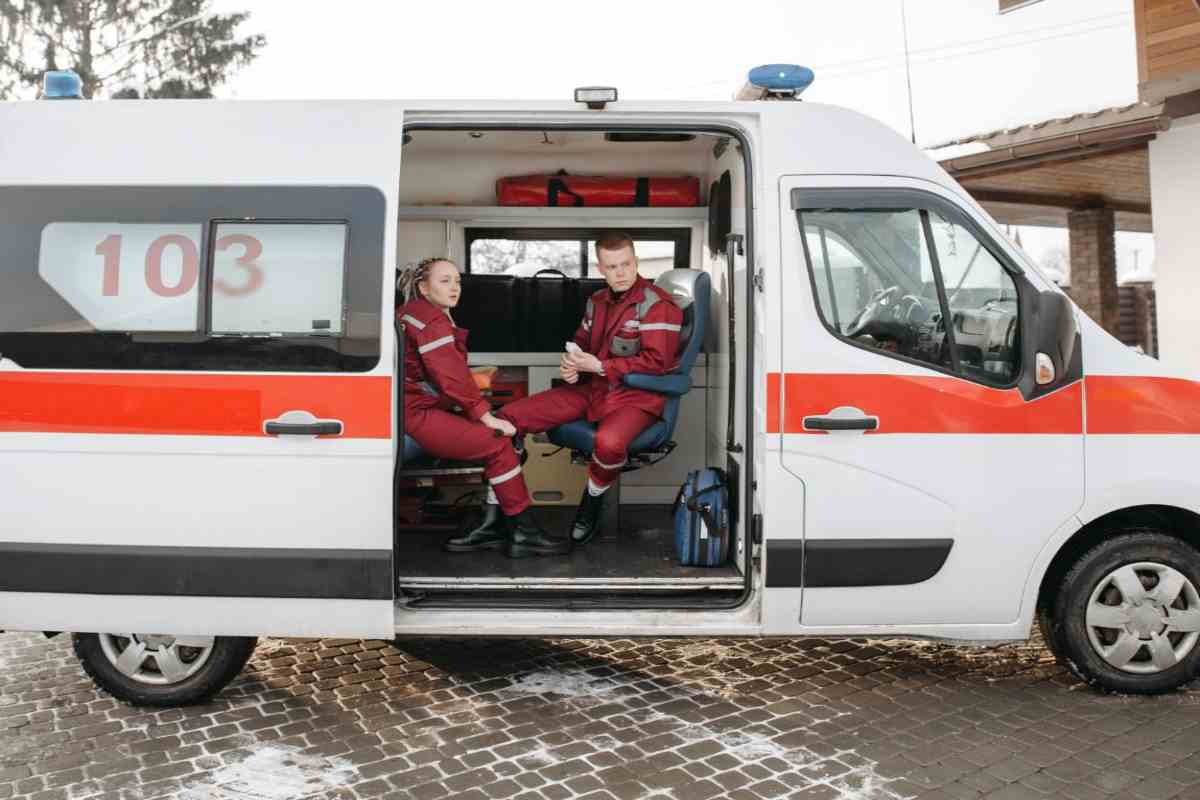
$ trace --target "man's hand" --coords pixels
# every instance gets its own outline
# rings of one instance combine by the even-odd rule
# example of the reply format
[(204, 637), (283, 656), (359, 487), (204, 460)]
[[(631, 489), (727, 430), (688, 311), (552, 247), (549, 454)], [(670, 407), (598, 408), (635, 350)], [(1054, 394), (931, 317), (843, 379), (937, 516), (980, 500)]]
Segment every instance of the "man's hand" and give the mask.
[(563, 366), (574, 370), (578, 373), (582, 372), (591, 373), (600, 373), (602, 369), (602, 365), (599, 359), (593, 355), (585, 352), (581, 352), (576, 354), (569, 353), (565, 355), (562, 362)]

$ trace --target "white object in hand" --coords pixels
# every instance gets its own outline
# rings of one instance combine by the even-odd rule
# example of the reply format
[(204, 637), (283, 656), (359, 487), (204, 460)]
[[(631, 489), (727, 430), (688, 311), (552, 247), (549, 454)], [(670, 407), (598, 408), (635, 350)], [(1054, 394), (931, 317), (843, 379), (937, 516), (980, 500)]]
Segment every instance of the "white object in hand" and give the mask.
[(583, 352), (581, 348), (573, 341), (565, 342), (565, 349), (568, 354), (579, 354)]

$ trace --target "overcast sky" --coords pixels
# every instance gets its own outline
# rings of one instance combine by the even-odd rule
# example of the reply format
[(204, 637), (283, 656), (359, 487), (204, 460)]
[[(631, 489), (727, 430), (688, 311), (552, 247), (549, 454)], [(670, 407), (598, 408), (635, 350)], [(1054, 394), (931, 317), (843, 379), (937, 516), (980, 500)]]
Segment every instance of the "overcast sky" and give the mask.
[[(910, 136), (901, 0), (741, 0), (735, 3), (617, 0), (590, 3), (541, 0), (409, 2), (373, 0), (215, 0), (216, 10), (250, 10), (246, 31), (264, 32), (269, 43), (257, 60), (234, 77), (221, 94), (238, 98), (569, 98), (575, 85), (615, 85), (626, 99), (729, 99), (753, 65), (776, 62), (805, 64), (815, 69), (817, 79), (805, 98), (862, 110)], [(965, 135), (1136, 101), (1137, 79), (1132, 0), (1048, 0), (1006, 15), (997, 14), (997, 0), (906, 0), (915, 138), (925, 147)], [(1022, 235), (1030, 252), (1055, 245), (1061, 235)], [(1145, 265), (1148, 235), (1134, 240)]]

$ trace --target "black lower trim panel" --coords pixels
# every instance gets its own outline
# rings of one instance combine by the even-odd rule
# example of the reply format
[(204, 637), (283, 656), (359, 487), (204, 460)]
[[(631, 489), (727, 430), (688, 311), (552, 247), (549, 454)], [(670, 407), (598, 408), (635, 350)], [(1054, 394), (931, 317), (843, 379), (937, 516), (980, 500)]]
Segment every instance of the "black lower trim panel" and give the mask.
[(816, 539), (804, 541), (768, 541), (766, 586), (782, 588), (793, 587), (816, 588), (908, 585), (927, 580), (935, 575), (945, 563), (953, 544), (953, 539)]
[(33, 592), (114, 595), (339, 599), (392, 599), (390, 550), (122, 546), (21, 543), (0, 543), (0, 592)]

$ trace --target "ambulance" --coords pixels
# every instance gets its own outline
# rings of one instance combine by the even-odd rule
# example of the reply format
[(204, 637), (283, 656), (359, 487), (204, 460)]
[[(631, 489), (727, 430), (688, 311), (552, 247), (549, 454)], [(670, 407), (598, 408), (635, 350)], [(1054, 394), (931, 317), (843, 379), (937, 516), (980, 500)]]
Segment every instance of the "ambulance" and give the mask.
[[(207, 698), (239, 674), (259, 637), (920, 637), (982, 644), (1027, 639), (1036, 623), (1051, 650), (1085, 682), (1112, 691), (1159, 694), (1191, 681), (1200, 669), (1200, 384), (1121, 344), (1079, 311), (939, 165), (887, 126), (850, 110), (799, 100), (812, 73), (789, 64), (756, 69), (745, 101), (626, 102), (612, 88), (584, 87), (569, 101), (82, 101), (67, 75), (48, 78), (42, 100), (0, 103), (0, 630), (70, 632), (83, 667), (107, 692), (135, 704), (170, 706)], [(610, 231), (633, 237), (644, 275), (670, 288), (690, 319), (667, 413), (623, 473), (603, 536), (566, 556), (513, 560), (494, 553), (448, 554), (440, 546), (480, 484), (478, 465), (431, 462), (402, 431), (395, 268), (428, 255), (452, 258), (465, 273), (457, 323), (470, 331), (471, 363), (491, 373), (495, 404), (553, 386), (563, 342), (599, 281), (592, 242)], [(497, 181), (531, 175), (697, 179), (702, 194), (696, 205), (508, 205), (497, 202)], [(713, 566), (682, 566), (674, 556), (672, 503), (688, 473), (718, 466), (729, 489), (729, 558)], [(586, 434), (529, 438), (525, 471), (543, 522), (566, 527), (585, 474)]]

